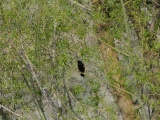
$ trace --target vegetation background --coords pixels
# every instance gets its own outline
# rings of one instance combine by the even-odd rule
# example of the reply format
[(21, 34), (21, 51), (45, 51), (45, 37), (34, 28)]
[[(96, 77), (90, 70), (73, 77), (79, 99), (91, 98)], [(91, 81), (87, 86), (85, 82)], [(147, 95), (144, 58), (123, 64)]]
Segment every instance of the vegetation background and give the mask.
[[(160, 120), (160, 29), (160, 0), (67, 0), (0, 0), (0, 119), (5, 120), (34, 120), (50, 120), (54, 119), (59, 120), (74, 120), (78, 119), (83, 120)], [(77, 66), (77, 60), (83, 60), (86, 69), (84, 78), (80, 76)]]

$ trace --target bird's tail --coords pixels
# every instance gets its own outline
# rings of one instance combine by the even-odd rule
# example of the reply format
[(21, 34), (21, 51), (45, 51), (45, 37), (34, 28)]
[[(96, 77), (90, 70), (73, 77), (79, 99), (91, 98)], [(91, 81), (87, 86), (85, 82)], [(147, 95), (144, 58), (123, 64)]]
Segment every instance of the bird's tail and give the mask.
[(81, 76), (84, 77), (85, 76), (84, 73), (81, 73)]

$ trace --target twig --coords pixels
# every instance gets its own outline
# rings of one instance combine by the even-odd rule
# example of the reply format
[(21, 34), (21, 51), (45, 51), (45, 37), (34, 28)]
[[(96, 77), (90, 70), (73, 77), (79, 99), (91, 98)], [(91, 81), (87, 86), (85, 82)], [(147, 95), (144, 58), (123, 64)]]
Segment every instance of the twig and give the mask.
[[(72, 102), (69, 94), (67, 90), (66, 90), (69, 103), (70, 110), (79, 118), (77, 119), (83, 120), (73, 109)], [(65, 87), (66, 89), (66, 86)]]
[(52, 47), (52, 51), (51, 58), (55, 59), (54, 60), (55, 63), (55, 61), (56, 51), (55, 53), (56, 49), (56, 44), (57, 40), (56, 31), (57, 24), (55, 20), (54, 26), (54, 30), (53, 37), (55, 39), (53, 39), (51, 47)]
[(73, 0), (69, 0), (71, 3), (76, 5), (88, 11), (92, 11), (90, 9), (83, 5)]
[(159, 8), (160, 6), (160, 4), (154, 0), (152, 0), (154, 4), (155, 3)]
[(11, 113), (19, 117), (24, 118), (24, 117), (12, 111), (5, 107), (0, 104), (0, 108), (1, 107)]
[(2, 19), (4, 26), (6, 23), (4, 14), (3, 5), (2, 7), (2, 2), (0, 2), (0, 10), (2, 14)]
[(69, 107), (72, 112), (78, 119), (83, 120), (77, 113), (73, 110), (72, 101), (67, 88), (65, 78), (64, 80), (65, 76), (64, 77), (65, 73), (65, 70), (63, 68), (63, 74), (62, 74), (64, 85), (64, 93), (65, 91), (68, 98), (69, 106)]
[[(22, 59), (27, 67), (28, 71), (31, 73), (32, 77), (32, 78), (37, 84), (39, 88), (47, 100), (47, 98), (44, 90), (41, 86), (41, 83), (39, 81), (36, 73), (35, 72), (33, 65), (26, 54), (23, 48), (23, 45), (20, 52), (18, 51), (17, 50), (15, 46), (16, 51), (20, 54), (20, 55)], [(45, 120), (46, 120), (46, 117), (37, 100), (35, 100), (35, 102), (40, 110), (41, 117)]]
[(128, 57), (130, 56), (126, 53), (117, 49), (111, 45), (105, 42), (101, 39), (95, 36), (93, 36), (93, 38), (99, 41), (104, 43), (106, 45), (110, 47), (114, 50)]

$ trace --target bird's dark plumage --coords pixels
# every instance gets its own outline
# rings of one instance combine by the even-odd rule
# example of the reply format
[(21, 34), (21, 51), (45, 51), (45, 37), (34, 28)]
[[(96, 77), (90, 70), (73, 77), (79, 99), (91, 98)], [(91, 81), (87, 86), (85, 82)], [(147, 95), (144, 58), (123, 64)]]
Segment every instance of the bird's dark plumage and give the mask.
[(81, 76), (84, 77), (85, 67), (82, 61), (78, 60), (77, 62), (78, 64), (78, 68), (81, 73)]

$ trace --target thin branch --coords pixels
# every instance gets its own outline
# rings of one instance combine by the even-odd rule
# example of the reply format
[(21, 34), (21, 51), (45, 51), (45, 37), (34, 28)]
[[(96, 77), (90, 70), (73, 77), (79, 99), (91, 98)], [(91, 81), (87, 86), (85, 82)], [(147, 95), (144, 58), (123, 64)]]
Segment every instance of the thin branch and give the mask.
[(67, 89), (66, 85), (64, 83), (64, 87), (66, 90), (67, 95), (70, 109), (77, 117), (78, 119), (83, 120), (77, 113), (73, 110), (72, 101)]
[(106, 45), (110, 47), (117, 52), (118, 52), (128, 57), (130, 56), (126, 53), (117, 49), (111, 45), (105, 42), (101, 39), (95, 36), (93, 36), (93, 38), (101, 42), (102, 42)]
[(0, 108), (1, 107), (11, 113), (19, 117), (24, 118), (24, 117), (12, 111), (0, 104)]
[(68, 98), (69, 106), (69, 107), (72, 112), (78, 119), (83, 120), (74, 110), (72, 105), (72, 101), (70, 96), (66, 85), (65, 76), (64, 77), (65, 73), (65, 70), (63, 68), (63, 74), (62, 74), (64, 86), (64, 92), (66, 92)]
[[(32, 77), (32, 78), (37, 84), (39, 88), (47, 100), (47, 98), (45, 92), (41, 86), (41, 84), (38, 79), (37, 74), (35, 72), (33, 65), (26, 54), (23, 48), (23, 45), (20, 52), (18, 51), (17, 50), (17, 49), (14, 45), (14, 47), (19, 54), (27, 67), (28, 71), (31, 73)], [(42, 118), (45, 120), (46, 120), (46, 117), (37, 100), (35, 100), (35, 102), (38, 106), (39, 107), (38, 111), (40, 108), (40, 113)]]
[(53, 62), (55, 62), (56, 50), (56, 44), (57, 40), (56, 31), (57, 25), (56, 20), (54, 24), (54, 29), (53, 38), (54, 38), (52, 42), (51, 49), (52, 47), (52, 52), (51, 57), (53, 60)]
[(2, 20), (4, 25), (6, 24), (4, 13), (3, 6), (2, 7), (2, 2), (0, 2), (0, 10), (2, 15), (0, 16), (2, 16)]
[(69, 0), (71, 3), (76, 5), (85, 10), (90, 11), (92, 11), (90, 9), (83, 5), (73, 0)]
[(155, 2), (155, 6), (156, 4), (159, 8), (160, 6), (160, 5), (157, 1), (153, 0), (152, 0), (153, 2), (154, 4)]

